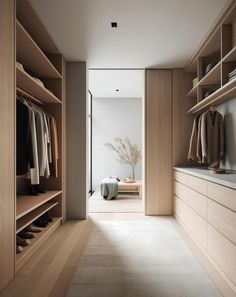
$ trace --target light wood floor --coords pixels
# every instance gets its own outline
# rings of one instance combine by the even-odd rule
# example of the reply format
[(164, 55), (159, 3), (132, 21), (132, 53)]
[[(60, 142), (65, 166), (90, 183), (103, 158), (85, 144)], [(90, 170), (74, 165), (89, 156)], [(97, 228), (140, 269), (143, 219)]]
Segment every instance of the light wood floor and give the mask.
[(90, 219), (86, 221), (68, 221), (56, 231), (53, 235), (44, 245), (17, 274), (15, 278), (12, 282), (0, 295), (2, 297), (65, 297), (69, 288), (75, 272), (93, 227), (92, 221)]

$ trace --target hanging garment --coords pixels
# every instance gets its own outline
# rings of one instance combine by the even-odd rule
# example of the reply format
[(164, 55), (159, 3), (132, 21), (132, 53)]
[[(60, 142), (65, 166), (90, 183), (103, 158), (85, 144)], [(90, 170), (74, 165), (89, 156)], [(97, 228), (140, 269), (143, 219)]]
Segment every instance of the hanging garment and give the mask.
[(32, 143), (32, 139), (29, 121), (29, 115), (28, 108), (25, 104), (18, 100), (17, 101), (17, 130), (16, 134), (17, 142), (17, 175), (23, 175), (27, 173), (28, 171), (29, 165), (32, 169), (33, 165), (33, 160)]
[(58, 166), (59, 154), (58, 141), (57, 126), (56, 121), (54, 117), (51, 117), (50, 123), (51, 127), (51, 131), (52, 145), (52, 159), (51, 170), (52, 174), (54, 177), (58, 177)]
[(199, 124), (199, 115), (197, 115), (194, 119), (192, 131), (191, 135), (189, 148), (188, 157), (189, 160), (197, 161), (197, 152), (198, 138), (198, 134), (199, 128), (198, 130)]
[(198, 124), (197, 139), (196, 154), (196, 158), (198, 162), (198, 163), (202, 163), (202, 154), (201, 139), (201, 127), (202, 119), (202, 115), (200, 115), (198, 120)]
[(50, 176), (49, 161), (48, 152), (48, 148), (50, 143), (49, 134), (49, 130), (47, 122), (46, 116), (47, 115), (43, 114), (44, 125), (45, 131), (44, 130), (45, 146), (45, 152), (44, 150), (46, 160), (45, 177), (49, 178), (48, 177)]
[(30, 122), (29, 120), (32, 138), (32, 142), (33, 160), (33, 165), (31, 169), (30, 167), (30, 171), (28, 175), (30, 177), (32, 186), (33, 185), (37, 185), (40, 183), (39, 176), (39, 168), (38, 155), (37, 138), (35, 120), (35, 113), (33, 109), (32, 108), (28, 108), (29, 112), (29, 116)]
[(224, 124), (222, 115), (218, 112), (214, 110), (214, 111), (209, 110), (202, 115), (201, 124), (201, 139), (202, 159), (202, 163), (208, 164), (208, 166), (214, 168), (218, 168), (220, 164), (220, 160), (224, 157)]

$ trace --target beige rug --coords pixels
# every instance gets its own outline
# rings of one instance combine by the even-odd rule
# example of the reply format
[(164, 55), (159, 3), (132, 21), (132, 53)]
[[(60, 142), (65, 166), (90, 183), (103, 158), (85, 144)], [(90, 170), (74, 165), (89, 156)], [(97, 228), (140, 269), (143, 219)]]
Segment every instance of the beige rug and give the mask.
[(89, 199), (89, 212), (92, 213), (107, 212), (111, 213), (115, 213), (138, 212), (143, 212), (144, 207), (143, 206), (143, 202), (141, 198), (135, 194), (119, 194), (117, 198), (112, 200), (105, 200), (100, 194), (100, 189), (97, 189), (94, 193)]
[(171, 218), (151, 217), (146, 217), (142, 214), (137, 214), (92, 214), (95, 226), (93, 230), (89, 241), (74, 279), (68, 296), (71, 297), (222, 297), (218, 290), (188, 248), (177, 231)]

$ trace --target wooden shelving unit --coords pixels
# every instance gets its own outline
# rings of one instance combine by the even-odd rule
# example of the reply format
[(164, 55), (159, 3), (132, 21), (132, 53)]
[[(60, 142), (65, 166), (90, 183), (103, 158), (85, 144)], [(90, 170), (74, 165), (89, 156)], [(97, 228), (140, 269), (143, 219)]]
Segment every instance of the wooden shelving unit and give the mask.
[[(62, 224), (65, 218), (65, 214), (63, 209), (65, 201), (64, 190), (64, 169), (62, 165), (64, 157), (64, 117), (64, 108), (65, 68), (64, 59), (48, 34), (28, 0), (16, 0), (16, 61), (23, 65), (23, 69), (16, 62), (16, 91), (30, 98), (32, 102), (36, 101), (37, 104), (43, 104), (43, 110), (55, 118), (57, 125), (57, 137), (59, 154), (58, 167), (58, 175), (56, 178), (53, 174), (48, 178), (40, 177), (40, 185), (46, 192), (35, 196), (25, 195), (16, 195), (15, 230), (16, 235), (44, 214), (49, 211), (53, 218), (52, 222), (32, 239), (30, 245), (23, 248), (23, 252), (16, 254), (15, 260), (15, 270), (18, 271), (43, 244), (54, 231)], [(21, 191), (17, 189), (17, 193), (21, 193), (26, 190), (26, 184), (23, 180), (20, 187)], [(43, 84), (36, 80), (40, 79)], [(20, 186), (18, 181), (17, 186)]]
[(58, 98), (52, 93), (47, 89), (39, 84), (33, 77), (24, 71), (22, 71), (17, 65), (16, 70), (16, 81), (17, 87), (19, 87), (23, 90), (32, 95), (35, 97), (40, 98), (41, 101), (47, 103), (61, 103), (61, 100)]
[(25, 247), (22, 253), (16, 255), (16, 271), (20, 271), (19, 270), (29, 259), (43, 244), (50, 236), (60, 225), (62, 221), (62, 217), (54, 217), (53, 222), (49, 224), (46, 228), (42, 228), (42, 232), (38, 233), (35, 237), (36, 238), (31, 239), (31, 242), (29, 246)]
[(21, 25), (19, 21), (16, 21), (16, 37), (17, 49), (16, 51), (17, 61), (24, 65), (25, 69), (40, 78), (63, 78), (45, 54), (35, 42), (28, 33), (25, 28)]
[(16, 225), (16, 233), (17, 233), (21, 231), (25, 228), (32, 223), (42, 215), (56, 206), (60, 202), (47, 202), (42, 205), (21, 218), (17, 220)]
[(62, 191), (49, 191), (45, 193), (35, 196), (31, 196), (27, 195), (23, 196), (17, 196), (16, 205), (16, 218), (17, 220), (21, 218), (27, 214), (31, 212), (40, 206), (51, 200), (56, 197), (62, 193)]
[[(212, 106), (216, 106), (232, 99), (236, 96), (236, 80), (229, 81), (229, 73), (236, 68), (236, 3), (233, 2), (229, 10), (222, 18), (213, 29), (209, 35), (202, 43), (194, 55), (190, 60), (185, 67), (185, 71), (191, 73), (197, 77), (198, 77), (198, 84), (187, 93), (187, 97), (196, 98), (196, 104), (187, 111), (191, 114), (203, 112)], [(215, 63), (216, 65), (205, 75), (206, 68), (209, 63)], [(205, 98), (206, 91), (213, 91), (210, 95)]]

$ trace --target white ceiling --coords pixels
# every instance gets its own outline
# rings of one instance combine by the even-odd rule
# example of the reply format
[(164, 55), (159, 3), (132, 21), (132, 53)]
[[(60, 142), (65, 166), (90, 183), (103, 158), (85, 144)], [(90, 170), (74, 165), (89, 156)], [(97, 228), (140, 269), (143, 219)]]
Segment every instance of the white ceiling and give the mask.
[[(111, 68), (180, 67), (184, 65), (206, 33), (216, 17), (228, 0), (49, 0), (32, 0), (33, 6), (35, 7), (59, 48), (68, 60), (80, 60), (87, 61), (89, 67), (96, 68)], [(110, 21), (118, 21), (118, 29), (111, 29)]]
[[(139, 98), (143, 97), (144, 87), (144, 70), (89, 70), (89, 89), (94, 97), (98, 97), (103, 98), (107, 97), (110, 98), (126, 98), (130, 97), (135, 98)], [(117, 93), (116, 89), (120, 90)]]

